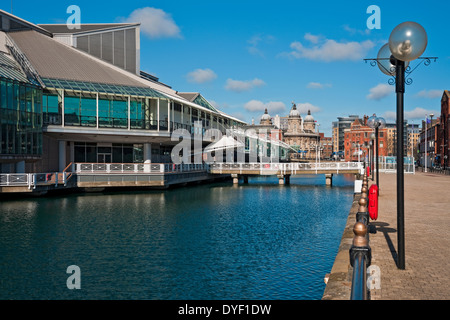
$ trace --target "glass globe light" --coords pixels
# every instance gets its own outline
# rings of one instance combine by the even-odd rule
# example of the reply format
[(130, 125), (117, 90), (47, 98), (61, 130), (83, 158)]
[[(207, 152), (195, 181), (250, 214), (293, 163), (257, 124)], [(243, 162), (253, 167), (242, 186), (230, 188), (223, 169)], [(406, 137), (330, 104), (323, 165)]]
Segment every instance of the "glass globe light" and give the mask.
[(386, 122), (384, 118), (380, 117), (378, 117), (377, 120), (378, 124), (378, 128), (381, 129), (385, 128), (386, 126)]
[(369, 117), (367, 121), (367, 126), (369, 126), (371, 128), (375, 128), (375, 123), (377, 119), (376, 115), (372, 115), (374, 116)]
[(396, 59), (403, 61), (411, 61), (418, 58), (425, 51), (427, 44), (427, 35), (425, 29), (419, 24), (415, 22), (407, 21), (409, 22), (404, 22), (395, 27), (391, 33), (389, 39), (389, 47), (392, 54)]
[[(395, 76), (396, 72), (395, 71), (395, 65), (392, 64), (390, 59), (392, 54), (390, 49), (389, 47), (389, 43), (386, 43), (386, 44), (382, 46), (378, 53), (377, 58), (377, 63), (380, 70), (385, 74), (389, 76)], [(409, 61), (405, 63), (405, 68), (409, 66)]]

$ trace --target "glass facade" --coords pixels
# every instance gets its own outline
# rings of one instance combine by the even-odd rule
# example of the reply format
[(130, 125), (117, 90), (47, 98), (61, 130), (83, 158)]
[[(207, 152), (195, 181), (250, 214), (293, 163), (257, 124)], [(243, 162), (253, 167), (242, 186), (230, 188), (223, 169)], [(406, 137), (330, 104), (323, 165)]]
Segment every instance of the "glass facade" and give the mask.
[(0, 85), (0, 154), (5, 155), (35, 155), (37, 156), (42, 154), (42, 92), (40, 88), (28, 84), (1, 78)]
[(43, 120), (45, 125), (58, 125), (109, 128), (172, 131), (178, 129), (186, 129), (192, 134), (196, 133), (193, 124), (197, 121), (201, 121), (203, 133), (209, 128), (217, 128), (224, 132), (229, 127), (237, 128), (243, 125), (242, 123), (215, 115), (208, 112), (165, 99), (146, 96), (140, 96), (98, 93), (48, 88), (44, 91), (42, 100), (43, 106)]
[(109, 144), (102, 144), (82, 142), (74, 142), (74, 162), (93, 163), (143, 163), (143, 144), (119, 144), (115, 143)]

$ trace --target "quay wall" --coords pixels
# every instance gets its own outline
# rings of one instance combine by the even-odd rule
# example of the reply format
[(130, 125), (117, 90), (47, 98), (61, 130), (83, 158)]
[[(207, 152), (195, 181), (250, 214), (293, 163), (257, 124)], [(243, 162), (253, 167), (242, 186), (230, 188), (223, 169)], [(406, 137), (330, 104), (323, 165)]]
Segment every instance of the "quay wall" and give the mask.
[(340, 245), (331, 270), (329, 274), (325, 275), (324, 281), (327, 283), (321, 300), (350, 300), (352, 279), (353, 269), (350, 264), (349, 252), (354, 238), (353, 228), (356, 222), (356, 216), (359, 206), (358, 202), (361, 194), (355, 194), (353, 201), (347, 220), (341, 239)]

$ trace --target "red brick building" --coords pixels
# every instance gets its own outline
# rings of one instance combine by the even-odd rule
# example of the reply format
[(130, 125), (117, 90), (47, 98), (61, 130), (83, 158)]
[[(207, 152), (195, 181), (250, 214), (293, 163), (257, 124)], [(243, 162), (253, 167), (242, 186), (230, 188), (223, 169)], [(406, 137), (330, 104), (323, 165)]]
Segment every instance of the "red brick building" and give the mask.
[(450, 92), (447, 90), (445, 90), (441, 99), (441, 114), (438, 132), (437, 137), (438, 140), (436, 144), (437, 146), (436, 155), (439, 155), (439, 159), (437, 159), (442, 167), (450, 167), (450, 144), (449, 146), (450, 138), (450, 127), (449, 129), (450, 121)]
[[(350, 128), (345, 130), (344, 133), (345, 161), (358, 161), (359, 158), (362, 162), (367, 154), (368, 155), (371, 138), (371, 134), (375, 131), (367, 125), (368, 116), (364, 116), (364, 119), (355, 119)], [(380, 157), (383, 156), (387, 156), (387, 129), (385, 128), (379, 130), (379, 138), (378, 136), (379, 146), (378, 153)]]
[(323, 149), (321, 153), (321, 157), (322, 159), (326, 159), (331, 158), (333, 152), (333, 148), (332, 137), (326, 137), (325, 138), (324, 133), (319, 133), (320, 135), (320, 143)]

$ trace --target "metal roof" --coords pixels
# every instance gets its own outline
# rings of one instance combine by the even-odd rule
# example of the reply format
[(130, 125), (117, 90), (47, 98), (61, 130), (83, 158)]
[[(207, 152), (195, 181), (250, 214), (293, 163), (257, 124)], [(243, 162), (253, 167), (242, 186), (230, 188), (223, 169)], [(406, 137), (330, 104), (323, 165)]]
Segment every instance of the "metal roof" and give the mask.
[(51, 38), (32, 30), (28, 31), (12, 32), (7, 33), (14, 41), (30, 62), (41, 78), (60, 79), (82, 82), (104, 83), (105, 84), (134, 86), (137, 87), (147, 87), (140, 81), (127, 74), (127, 72), (120, 72), (106, 64), (99, 63), (99, 60), (84, 53), (79, 50), (61, 43)]
[(67, 24), (38, 24), (38, 26), (54, 34), (75, 34), (89, 32), (94, 32), (127, 27), (139, 26), (139, 23), (97, 23), (93, 24), (80, 24), (80, 29), (69, 29)]
[(61, 79), (42, 78), (43, 81), (47, 88), (61, 89), (78, 91), (91, 92), (95, 92), (111, 94), (127, 95), (136, 96), (143, 96), (159, 98), (168, 98), (159, 92), (148, 87), (138, 87), (119, 85), (113, 85), (100, 83), (84, 82), (80, 82)]
[(25, 83), (32, 83), (27, 78), (27, 77), (15, 60), (9, 57), (6, 53), (0, 52), (0, 77), (8, 79), (13, 80), (19, 81)]

